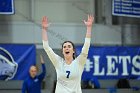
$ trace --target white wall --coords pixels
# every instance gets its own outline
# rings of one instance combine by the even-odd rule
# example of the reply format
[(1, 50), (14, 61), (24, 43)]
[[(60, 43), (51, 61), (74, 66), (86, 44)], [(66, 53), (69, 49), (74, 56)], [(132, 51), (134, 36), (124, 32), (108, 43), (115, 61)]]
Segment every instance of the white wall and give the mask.
[[(15, 0), (15, 15), (0, 15), (0, 43), (34, 43), (39, 47), (43, 46), (42, 45), (41, 34), (41, 20), (42, 16), (46, 15), (49, 17), (50, 21), (52, 24), (49, 29), (49, 37), (50, 43), (53, 48), (59, 48), (61, 47), (61, 43), (65, 40), (70, 40), (77, 44), (83, 44), (85, 35), (86, 28), (82, 22), (82, 20), (87, 18), (87, 14), (89, 13), (93, 13), (94, 15), (95, 9), (94, 11), (95, 5), (95, 0)], [(127, 44), (139, 44), (139, 40), (135, 41), (135, 43), (133, 39), (139, 39), (139, 37), (137, 33), (139, 28), (133, 29), (131, 29), (131, 25), (127, 26), (123, 26), (126, 28), (122, 29), (120, 25), (116, 26), (112, 26), (111, 23), (111, 3), (107, 2), (106, 3), (103, 8), (105, 8), (103, 13), (106, 18), (107, 22), (106, 23), (108, 24), (94, 24), (93, 27), (92, 40), (92, 44), (97, 45), (121, 45), (122, 41), (121, 30), (125, 30), (125, 36), (124, 36), (126, 45)]]
[[(35, 43), (38, 45), (42, 44), (41, 35), (41, 27), (37, 25), (30, 23), (24, 22), (20, 23), (18, 22), (14, 22), (16, 23), (8, 24), (3, 24), (1, 28), (0, 26), (0, 43)], [(61, 24), (54, 23), (50, 25), (49, 32), (48, 31), (49, 39), (50, 43), (53, 48), (59, 48), (61, 47), (61, 43), (66, 40), (70, 40), (77, 44), (82, 44), (84, 41), (85, 34), (86, 30), (86, 28), (84, 25), (84, 24), (61, 23)], [(92, 44), (103, 44), (116, 45), (121, 44), (121, 37), (120, 28), (116, 26), (107, 26), (96, 24), (94, 24), (93, 27), (92, 40)]]

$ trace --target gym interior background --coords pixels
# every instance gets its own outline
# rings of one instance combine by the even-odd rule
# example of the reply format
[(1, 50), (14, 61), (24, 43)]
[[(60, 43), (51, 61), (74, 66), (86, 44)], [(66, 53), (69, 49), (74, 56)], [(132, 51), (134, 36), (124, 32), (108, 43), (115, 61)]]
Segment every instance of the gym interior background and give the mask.
[[(41, 28), (41, 21), (43, 16), (47, 16), (51, 23), (48, 34), (49, 38), (49, 43), (56, 53), (62, 56), (61, 49), (61, 45), (63, 41), (67, 40), (71, 40), (74, 44), (78, 45), (82, 45), (84, 42), (86, 28), (83, 23), (83, 19), (86, 19), (88, 14), (92, 14), (95, 18), (95, 23), (94, 21), (93, 27), (91, 45), (96, 46), (135, 46), (140, 47), (140, 18), (136, 17), (120, 16), (116, 16), (112, 15), (112, 4), (113, 0), (14, 0), (15, 13), (11, 15), (6, 15), (0, 14), (0, 44), (35, 44), (36, 48), (36, 61), (39, 68), (39, 72), (41, 72), (40, 60), (39, 55), (42, 54), (44, 59), (47, 70), (47, 74), (45, 79), (42, 84), (42, 93), (54, 93), (55, 86), (56, 80), (56, 74), (54, 68), (42, 47)], [(115, 89), (113, 88), (117, 83), (119, 79), (99, 79), (100, 87), (98, 90), (91, 86), (89, 87), (83, 87), (83, 93), (136, 93), (140, 93), (140, 81), (138, 80), (129, 79), (130, 86), (132, 86), (135, 88), (128, 88), (118, 89), (120, 88)], [(21, 93), (22, 80), (14, 80), (4, 81), (0, 80), (0, 93)], [(125, 0), (128, 1), (130, 0)], [(91, 84), (87, 85), (88, 86)]]

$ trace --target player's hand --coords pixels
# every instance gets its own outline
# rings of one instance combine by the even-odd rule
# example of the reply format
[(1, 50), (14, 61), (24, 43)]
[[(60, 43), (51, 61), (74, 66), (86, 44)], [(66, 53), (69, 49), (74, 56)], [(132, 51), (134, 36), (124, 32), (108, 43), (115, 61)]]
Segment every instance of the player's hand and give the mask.
[(88, 27), (92, 27), (92, 25), (94, 21), (94, 17), (92, 15), (88, 15), (88, 17), (87, 21), (85, 20), (84, 19), (84, 24)]
[(42, 27), (43, 29), (47, 29), (49, 27), (50, 23), (49, 24), (48, 19), (45, 15), (42, 19)]
[(44, 61), (42, 55), (40, 55), (40, 58), (41, 64), (44, 64)]

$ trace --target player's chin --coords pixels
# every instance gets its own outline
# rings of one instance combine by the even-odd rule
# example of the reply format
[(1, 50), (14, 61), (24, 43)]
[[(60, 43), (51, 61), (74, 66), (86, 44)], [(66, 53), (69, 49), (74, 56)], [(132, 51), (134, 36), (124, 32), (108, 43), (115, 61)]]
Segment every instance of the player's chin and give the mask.
[(72, 54), (65, 54), (65, 56), (64, 54), (65, 58), (69, 58), (72, 57)]

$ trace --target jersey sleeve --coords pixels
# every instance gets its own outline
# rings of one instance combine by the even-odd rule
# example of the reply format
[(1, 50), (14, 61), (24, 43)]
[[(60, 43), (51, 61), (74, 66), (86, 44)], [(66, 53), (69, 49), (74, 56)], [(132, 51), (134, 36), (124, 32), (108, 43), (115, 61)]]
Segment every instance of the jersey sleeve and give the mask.
[(83, 46), (82, 50), (79, 56), (78, 57), (79, 63), (83, 68), (84, 66), (85, 65), (88, 54), (89, 49), (90, 45), (90, 40), (91, 42), (90, 38), (85, 38), (85, 42)]
[(48, 41), (44, 41), (43, 39), (43, 47), (49, 58), (55, 67), (58, 67), (59, 63), (58, 61), (62, 58), (61, 57), (54, 53), (54, 52), (50, 46), (49, 47)]
[(42, 81), (43, 80), (46, 74), (46, 69), (45, 64), (42, 64), (42, 73), (37, 77)]

